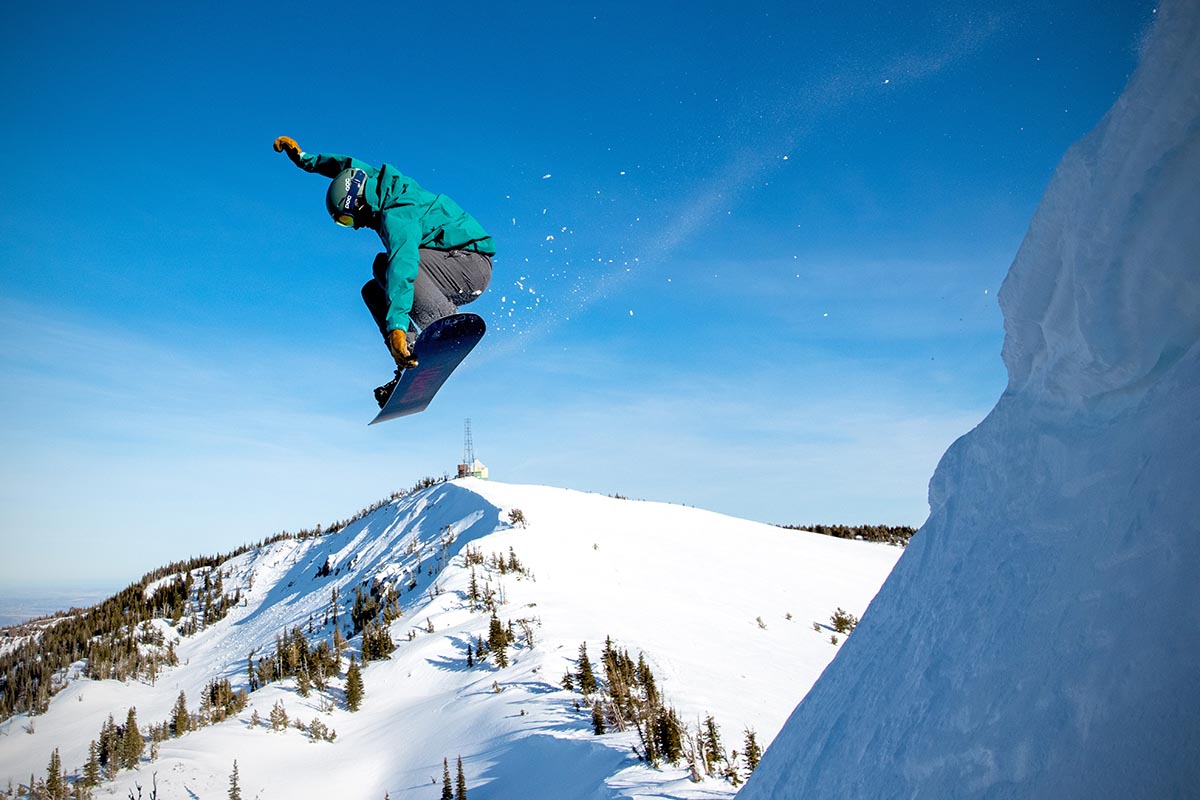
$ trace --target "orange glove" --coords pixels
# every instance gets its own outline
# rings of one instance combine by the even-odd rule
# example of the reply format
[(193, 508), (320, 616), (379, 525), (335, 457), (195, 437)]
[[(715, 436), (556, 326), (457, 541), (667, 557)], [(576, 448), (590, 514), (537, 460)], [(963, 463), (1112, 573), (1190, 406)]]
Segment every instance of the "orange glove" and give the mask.
[(389, 350), (399, 368), (404, 369), (415, 367), (418, 363), (412, 354), (407, 343), (406, 332), (400, 328), (387, 332), (386, 340)]
[(292, 138), (285, 136), (281, 136), (276, 138), (273, 145), (275, 152), (281, 152), (286, 150), (290, 158), (296, 159), (301, 153), (298, 143)]

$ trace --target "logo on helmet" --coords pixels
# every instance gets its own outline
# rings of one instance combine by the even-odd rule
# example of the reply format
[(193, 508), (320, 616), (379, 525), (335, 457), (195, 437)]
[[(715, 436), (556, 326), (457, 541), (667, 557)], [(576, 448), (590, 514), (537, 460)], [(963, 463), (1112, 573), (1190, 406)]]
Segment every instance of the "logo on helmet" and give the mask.
[(338, 174), (331, 183), (327, 195), (327, 209), (337, 224), (348, 227), (354, 226), (358, 221), (355, 216), (361, 212), (365, 203), (364, 199), (365, 185), (369, 175), (361, 169), (349, 168)]

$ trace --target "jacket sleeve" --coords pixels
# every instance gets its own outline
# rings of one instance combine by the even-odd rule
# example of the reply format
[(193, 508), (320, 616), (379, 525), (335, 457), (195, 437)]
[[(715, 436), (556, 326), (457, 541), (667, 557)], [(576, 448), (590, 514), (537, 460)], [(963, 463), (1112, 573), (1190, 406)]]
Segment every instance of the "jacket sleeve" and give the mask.
[(316, 173), (332, 179), (345, 169), (352, 168), (362, 169), (371, 177), (375, 177), (379, 173), (376, 168), (366, 163), (352, 157), (336, 154), (316, 154), (300, 153), (293, 161), (299, 167), (310, 173)]
[(421, 235), (417, 206), (403, 205), (389, 209), (383, 213), (380, 228), (380, 236), (387, 250), (386, 286), (390, 304), (386, 321), (386, 331), (406, 330), (409, 324), (414, 294), (414, 285), (419, 269), (419, 246)]

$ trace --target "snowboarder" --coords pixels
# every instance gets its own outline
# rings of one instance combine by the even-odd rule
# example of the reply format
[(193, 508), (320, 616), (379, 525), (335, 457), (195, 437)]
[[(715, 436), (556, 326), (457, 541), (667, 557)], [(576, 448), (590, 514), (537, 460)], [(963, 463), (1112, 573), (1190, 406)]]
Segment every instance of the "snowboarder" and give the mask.
[(377, 401), (382, 409), (404, 369), (416, 366), (412, 348), (418, 333), (435, 320), (454, 314), (459, 306), (472, 302), (483, 293), (490, 281), (495, 248), (490, 234), (451, 198), (428, 191), (387, 162), (379, 169), (351, 157), (332, 154), (306, 154), (291, 137), (281, 136), (274, 141), (275, 152), (285, 152), (298, 167), (333, 179), (326, 195), (326, 209), (338, 226), (370, 229), (377, 231), (387, 251), (375, 256), (372, 277), (362, 288), (362, 296), (376, 323), (396, 364), (395, 378), (374, 390)]

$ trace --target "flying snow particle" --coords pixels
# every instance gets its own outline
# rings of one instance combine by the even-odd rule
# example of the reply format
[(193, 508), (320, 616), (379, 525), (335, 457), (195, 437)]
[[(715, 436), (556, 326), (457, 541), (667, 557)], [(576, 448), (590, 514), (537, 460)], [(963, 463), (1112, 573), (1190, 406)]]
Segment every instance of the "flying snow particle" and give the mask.
[(547, 235), (546, 237), (546, 241), (552, 241), (554, 240), (554, 236), (552, 235)]
[(542, 178), (543, 180), (548, 179), (552, 177), (550, 173), (548, 173), (542, 176)]
[(627, 174), (626, 173), (623, 169), (619, 174), (623, 176)]
[(885, 79), (883, 82), (885, 85), (890, 84), (890, 79)]
[(825, 312), (822, 316), (826, 318), (829, 317), (829, 313), (827, 312)]
[(629, 311), (629, 316), (634, 316), (634, 312), (631, 308)]
[(788, 155), (784, 155), (781, 159), (785, 161), (789, 160), (789, 156)]

